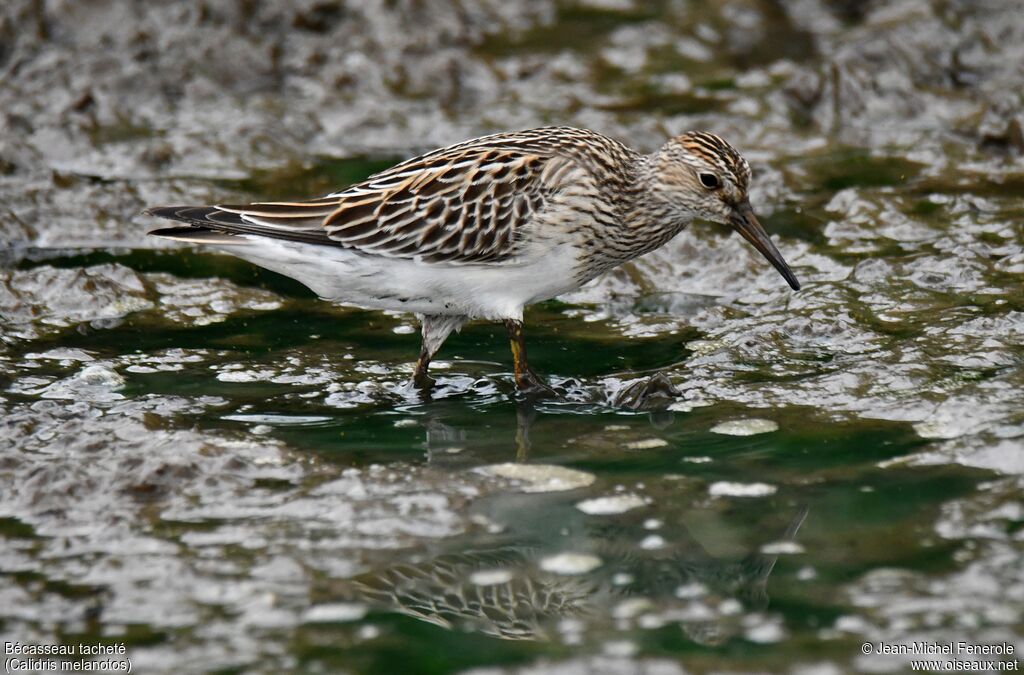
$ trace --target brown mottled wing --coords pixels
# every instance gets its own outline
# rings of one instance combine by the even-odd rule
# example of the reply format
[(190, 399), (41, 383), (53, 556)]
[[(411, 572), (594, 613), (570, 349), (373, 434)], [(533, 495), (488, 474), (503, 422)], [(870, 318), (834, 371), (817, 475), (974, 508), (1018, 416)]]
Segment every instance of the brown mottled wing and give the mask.
[(454, 263), (498, 263), (514, 257), (522, 233), (553, 193), (559, 189), (559, 180), (570, 161), (540, 148), (505, 145), (458, 145), (399, 164), (343, 191), (309, 202), (269, 202), (240, 206), (222, 205), (191, 223), (237, 234), (252, 234), (341, 246), (376, 255)]
[(497, 262), (513, 256), (518, 238), (533, 215), (540, 211), (554, 187), (551, 173), (545, 171), (553, 164), (562, 163), (540, 154), (503, 148), (474, 147), (427, 157), (420, 161), (400, 165), (340, 194), (337, 209), (325, 219), (324, 226), (330, 238), (346, 246), (382, 255), (419, 258), (429, 262)]

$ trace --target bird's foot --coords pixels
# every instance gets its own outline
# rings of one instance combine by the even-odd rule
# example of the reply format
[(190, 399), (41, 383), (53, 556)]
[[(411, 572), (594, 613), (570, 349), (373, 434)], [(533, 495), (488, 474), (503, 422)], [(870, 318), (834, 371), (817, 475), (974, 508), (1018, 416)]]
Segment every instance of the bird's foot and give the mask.
[(427, 375), (413, 375), (412, 382), (417, 389), (428, 391), (432, 389), (436, 382), (435, 379)]
[(668, 378), (662, 373), (658, 373), (647, 379), (638, 380), (615, 394), (611, 402), (613, 406), (638, 411), (656, 411), (665, 409), (678, 398), (679, 393)]
[(412, 379), (412, 384), (424, 398), (429, 399), (436, 383), (435, 379), (429, 376), (425, 370), (417, 369), (414, 373)]
[(535, 373), (530, 368), (516, 374), (516, 384), (520, 393), (530, 399), (548, 399), (565, 400), (565, 395), (549, 385)]

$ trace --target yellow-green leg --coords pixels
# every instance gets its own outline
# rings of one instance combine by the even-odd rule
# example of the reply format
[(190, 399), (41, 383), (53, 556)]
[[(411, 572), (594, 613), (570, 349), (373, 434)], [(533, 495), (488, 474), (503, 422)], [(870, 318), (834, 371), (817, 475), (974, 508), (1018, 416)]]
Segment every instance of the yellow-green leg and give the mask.
[(514, 361), (514, 372), (517, 388), (524, 393), (558, 397), (557, 393), (540, 378), (530, 367), (528, 363), (522, 322), (514, 319), (506, 319), (505, 324), (509, 336), (511, 349)]

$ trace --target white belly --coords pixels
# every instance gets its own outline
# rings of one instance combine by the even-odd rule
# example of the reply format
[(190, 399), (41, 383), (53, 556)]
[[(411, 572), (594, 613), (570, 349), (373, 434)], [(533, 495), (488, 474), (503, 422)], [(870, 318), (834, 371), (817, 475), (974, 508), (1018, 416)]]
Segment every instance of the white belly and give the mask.
[(325, 299), (346, 305), (427, 314), (457, 315), (494, 320), (510, 318), (521, 319), (524, 306), (573, 290), (579, 286), (573, 278), (577, 255), (576, 249), (567, 243), (559, 244), (526, 262), (483, 265), (445, 265), (359, 254), (346, 249), (247, 236), (247, 243), (236, 246), (220, 246), (221, 250), (297, 280)]

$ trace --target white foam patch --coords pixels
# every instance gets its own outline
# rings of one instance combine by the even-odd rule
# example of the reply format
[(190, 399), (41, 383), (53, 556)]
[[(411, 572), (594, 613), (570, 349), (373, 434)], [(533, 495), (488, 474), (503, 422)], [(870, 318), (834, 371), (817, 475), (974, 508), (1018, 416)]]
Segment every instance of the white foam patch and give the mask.
[(777, 542), (770, 542), (760, 547), (760, 552), (767, 555), (791, 555), (800, 554), (805, 551), (804, 547), (797, 543), (792, 541), (779, 541)]
[(482, 570), (475, 572), (470, 575), (469, 580), (472, 584), (479, 586), (489, 586), (503, 584), (510, 582), (513, 577), (512, 573), (508, 570), (500, 569), (494, 569), (490, 570)]
[(308, 623), (334, 623), (358, 621), (364, 618), (368, 610), (367, 606), (355, 603), (334, 603), (312, 606), (303, 615), (303, 622)]
[(248, 383), (266, 381), (275, 373), (269, 370), (230, 370), (220, 372), (216, 375), (216, 379), (222, 382), (241, 383)]
[(719, 434), (737, 436), (749, 436), (777, 431), (779, 427), (774, 421), (756, 418), (749, 418), (724, 422), (717, 425), (712, 428), (710, 432)]
[(663, 439), (657, 438), (652, 438), (648, 439), (644, 439), (628, 442), (625, 445), (626, 448), (632, 450), (642, 450), (653, 449), (668, 446), (668, 442)]
[(519, 490), (529, 493), (554, 492), (571, 490), (589, 486), (595, 481), (595, 474), (554, 465), (502, 463), (480, 467), (473, 470), (483, 475), (515, 481)]
[(707, 407), (713, 404), (713, 401), (705, 399), (697, 399), (691, 400), (677, 401), (669, 405), (667, 409), (671, 411), (680, 412), (689, 412), (697, 408), (703, 407)]
[(720, 340), (696, 340), (687, 342), (684, 346), (688, 349), (692, 351), (694, 356), (704, 356), (712, 353), (727, 346), (725, 342)]
[(928, 439), (951, 439), (959, 437), (969, 432), (974, 420), (955, 420), (949, 417), (936, 417), (919, 422), (912, 425), (913, 429), (920, 437)]
[(612, 611), (613, 618), (620, 619), (632, 619), (653, 608), (653, 604), (646, 598), (638, 597), (624, 600), (615, 606)]
[(779, 620), (768, 620), (748, 627), (745, 631), (745, 636), (749, 641), (760, 644), (771, 644), (780, 642), (786, 637), (786, 633)]
[(586, 574), (602, 565), (602, 560), (596, 556), (588, 554), (566, 552), (547, 557), (541, 560), (540, 565), (541, 569), (548, 572), (565, 575), (573, 575)]
[(94, 357), (82, 350), (73, 348), (55, 348), (42, 353), (28, 353), (23, 357), (27, 360), (38, 360), (75, 361), (85, 362), (94, 361)]
[(653, 534), (644, 538), (640, 543), (640, 548), (647, 550), (655, 550), (663, 548), (666, 542), (663, 537)]
[(711, 484), (709, 491), (710, 495), (714, 497), (760, 497), (772, 495), (777, 491), (777, 487), (769, 484), (756, 482), (747, 484), (735, 482), (722, 481)]
[(125, 386), (125, 379), (119, 374), (107, 365), (101, 364), (87, 365), (72, 376), (52, 383), (39, 393), (40, 398), (50, 399), (101, 402), (107, 402), (124, 399), (124, 396), (115, 392)]
[(584, 500), (576, 504), (576, 508), (589, 515), (612, 515), (624, 513), (630, 510), (644, 506), (646, 503), (641, 496), (633, 494), (623, 494)]
[(330, 421), (332, 418), (324, 416), (307, 415), (309, 416), (291, 415), (259, 414), (231, 414), (221, 417), (225, 420), (256, 424), (285, 426), (290, 425), (305, 425), (316, 424)]
[(674, 594), (677, 598), (684, 599), (693, 599), (706, 595), (708, 589), (702, 584), (698, 582), (693, 582), (679, 586), (675, 589)]
[(125, 384), (124, 378), (111, 368), (101, 365), (91, 365), (82, 369), (77, 376), (86, 386), (113, 388), (114, 389), (122, 388)]

